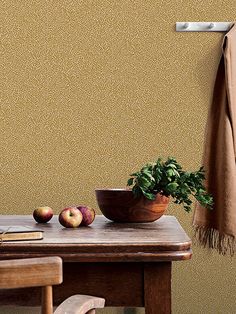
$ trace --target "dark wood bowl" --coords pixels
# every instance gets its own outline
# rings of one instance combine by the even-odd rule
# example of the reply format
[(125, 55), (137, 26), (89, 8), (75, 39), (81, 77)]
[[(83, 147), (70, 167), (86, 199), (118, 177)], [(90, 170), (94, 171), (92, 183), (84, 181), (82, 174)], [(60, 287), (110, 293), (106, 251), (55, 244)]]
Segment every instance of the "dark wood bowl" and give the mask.
[(131, 190), (121, 189), (97, 189), (95, 190), (97, 202), (100, 209), (104, 216), (110, 220), (117, 222), (151, 222), (156, 220), (160, 218), (164, 213), (168, 206), (169, 198), (161, 195), (157, 193), (156, 199), (152, 201), (147, 199), (144, 197), (135, 198)]

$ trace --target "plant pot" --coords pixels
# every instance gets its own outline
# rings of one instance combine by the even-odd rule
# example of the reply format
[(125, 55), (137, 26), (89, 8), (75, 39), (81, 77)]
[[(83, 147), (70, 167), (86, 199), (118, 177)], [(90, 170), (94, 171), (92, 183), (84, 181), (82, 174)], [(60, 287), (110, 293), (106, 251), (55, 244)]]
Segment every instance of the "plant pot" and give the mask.
[(159, 194), (157, 194), (156, 199), (152, 201), (142, 197), (135, 198), (133, 193), (131, 190), (121, 189), (97, 189), (95, 190), (97, 202), (100, 209), (104, 216), (110, 220), (117, 222), (137, 222), (135, 223), (144, 222), (152, 222), (160, 218), (164, 213), (168, 206), (169, 198)]

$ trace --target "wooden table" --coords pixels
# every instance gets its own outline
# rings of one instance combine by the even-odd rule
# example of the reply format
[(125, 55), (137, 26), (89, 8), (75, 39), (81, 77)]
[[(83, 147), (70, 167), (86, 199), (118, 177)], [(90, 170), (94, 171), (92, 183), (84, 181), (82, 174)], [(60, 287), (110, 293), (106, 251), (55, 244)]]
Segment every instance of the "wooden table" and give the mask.
[[(94, 295), (106, 298), (106, 306), (144, 307), (147, 314), (166, 314), (171, 313), (171, 267), (172, 261), (190, 260), (192, 254), (191, 247), (191, 241), (174, 216), (163, 216), (155, 222), (149, 223), (120, 224), (111, 222), (104, 217), (98, 215), (91, 227), (81, 227), (77, 229), (65, 229), (58, 222), (57, 217), (53, 218), (50, 223), (37, 225), (31, 216), (0, 216), (0, 225), (24, 225), (44, 229), (44, 240), (29, 241), (7, 242), (0, 244), (0, 259), (21, 258), (45, 256), (59, 256), (63, 258), (63, 284), (54, 288), (54, 303), (58, 304), (71, 295), (77, 293)], [(36, 288), (16, 290), (12, 293), (0, 290), (0, 304), (30, 305), (40, 305), (40, 291)]]

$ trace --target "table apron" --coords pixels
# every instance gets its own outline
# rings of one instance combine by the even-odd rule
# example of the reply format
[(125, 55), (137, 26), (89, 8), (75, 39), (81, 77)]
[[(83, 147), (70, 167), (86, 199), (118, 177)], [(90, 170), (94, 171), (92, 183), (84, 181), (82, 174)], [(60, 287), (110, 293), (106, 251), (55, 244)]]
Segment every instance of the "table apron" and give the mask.
[(6, 251), (4, 252), (0, 251), (0, 260), (7, 259), (13, 259), (37, 257), (52, 256), (59, 256), (66, 262), (92, 262), (90, 263), (99, 262), (151, 262), (172, 261), (176, 261), (187, 260), (191, 258), (192, 254), (192, 250), (190, 249), (185, 251), (168, 252), (145, 253), (147, 252), (125, 253), (72, 253), (64, 253), (59, 251), (55, 251), (50, 253), (46, 252), (42, 252), (42, 250), (36, 251), (38, 250), (27, 252), (29, 251), (22, 251), (16, 252)]

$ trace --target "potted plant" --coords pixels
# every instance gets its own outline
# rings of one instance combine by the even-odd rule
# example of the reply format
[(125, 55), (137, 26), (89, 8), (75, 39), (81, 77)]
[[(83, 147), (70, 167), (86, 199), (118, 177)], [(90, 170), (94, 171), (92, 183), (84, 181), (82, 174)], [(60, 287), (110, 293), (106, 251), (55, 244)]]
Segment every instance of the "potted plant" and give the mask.
[(184, 171), (174, 158), (169, 157), (165, 162), (160, 158), (155, 162), (147, 164), (139, 171), (132, 174), (127, 183), (128, 189), (102, 189), (96, 190), (96, 195), (99, 207), (104, 215), (111, 220), (121, 222), (151, 222), (161, 217), (166, 209), (168, 204), (171, 197), (174, 203), (183, 205), (184, 211), (191, 212), (192, 198), (194, 198), (203, 206), (212, 210), (213, 200), (212, 196), (208, 194), (204, 185), (205, 177), (203, 167), (194, 172)]

